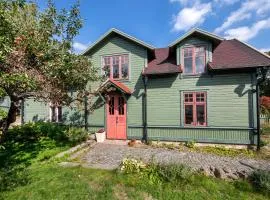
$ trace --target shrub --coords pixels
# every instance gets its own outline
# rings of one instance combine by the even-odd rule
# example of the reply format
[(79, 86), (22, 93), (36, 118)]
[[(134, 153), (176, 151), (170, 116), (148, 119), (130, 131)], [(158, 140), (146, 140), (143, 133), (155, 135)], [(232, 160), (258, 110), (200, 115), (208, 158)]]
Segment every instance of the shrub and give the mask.
[(195, 141), (186, 141), (185, 144), (186, 147), (190, 148), (194, 148), (196, 143)]
[(179, 181), (187, 180), (192, 174), (192, 173), (191, 169), (183, 165), (175, 164), (172, 164), (168, 165), (159, 165), (158, 168), (159, 176), (160, 176), (162, 180), (169, 182), (177, 181), (181, 180)]
[(270, 193), (270, 172), (261, 170), (256, 170), (258, 171), (255, 171), (251, 174), (250, 179), (254, 187), (258, 189), (259, 190), (264, 191), (268, 193)]
[(127, 158), (123, 159), (120, 170), (126, 173), (139, 173), (143, 171), (144, 168), (145, 170), (146, 165), (141, 161), (134, 159), (129, 159)]
[(158, 184), (163, 182), (167, 182), (182, 181), (189, 180), (193, 173), (190, 168), (187, 167), (183, 165), (174, 164), (164, 165), (157, 164), (153, 162), (147, 165), (141, 161), (139, 161), (135, 159), (124, 159), (122, 162), (121, 171), (122, 171), (128, 174), (132, 173), (139, 174), (145, 177), (148, 179), (150, 184)]
[(88, 132), (85, 129), (81, 128), (70, 127), (70, 128), (64, 131), (66, 136), (67, 136), (69, 142), (72, 142), (70, 143), (75, 144), (86, 140), (88, 136)]
[(24, 165), (17, 165), (16, 167), (10, 168), (9, 167), (0, 169), (0, 192), (3, 191), (11, 190), (16, 187), (25, 185), (30, 182), (29, 171)]

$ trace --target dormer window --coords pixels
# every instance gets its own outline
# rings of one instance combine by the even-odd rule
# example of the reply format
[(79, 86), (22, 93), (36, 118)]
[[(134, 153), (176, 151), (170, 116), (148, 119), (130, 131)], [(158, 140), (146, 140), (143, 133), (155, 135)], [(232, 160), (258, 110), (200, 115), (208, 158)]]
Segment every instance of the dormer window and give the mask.
[(205, 60), (205, 47), (197, 46), (193, 46), (195, 47), (187, 47), (183, 48), (183, 60), (184, 70), (183, 68), (184, 74), (200, 74), (205, 72), (206, 61)]
[(124, 54), (122, 55), (104, 56), (103, 59), (103, 69), (105, 73), (106, 76), (115, 80), (127, 80), (129, 77), (129, 58), (128, 54)]

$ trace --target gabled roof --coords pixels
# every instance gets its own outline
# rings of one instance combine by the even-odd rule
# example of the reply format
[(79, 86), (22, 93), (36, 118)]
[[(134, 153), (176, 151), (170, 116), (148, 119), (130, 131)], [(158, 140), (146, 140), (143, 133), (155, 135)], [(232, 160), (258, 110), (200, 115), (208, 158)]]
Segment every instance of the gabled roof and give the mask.
[(167, 74), (180, 73), (181, 71), (181, 67), (176, 65), (176, 60), (175, 56), (170, 55), (170, 49), (168, 48), (160, 48), (154, 50), (154, 59), (150, 60), (148, 64), (148, 67), (144, 68), (143, 75), (148, 75)]
[(169, 47), (172, 47), (179, 43), (190, 36), (194, 34), (197, 34), (205, 36), (213, 40), (215, 40), (219, 42), (225, 39), (223, 38), (218, 36), (212, 33), (196, 28), (192, 29), (188, 32), (170, 44)]
[(123, 92), (123, 93), (130, 94), (128, 95), (132, 94), (132, 91), (124, 84), (118, 81), (108, 78), (96, 91), (97, 92), (103, 92), (112, 85), (116, 88)]
[(135, 43), (140, 45), (148, 49), (153, 50), (155, 47), (142, 41), (121, 31), (117, 29), (113, 28), (112, 28), (108, 31), (97, 40), (84, 51), (80, 54), (83, 55), (85, 55), (86, 54), (98, 44), (108, 37), (113, 34), (116, 34), (121, 36), (134, 42)]
[(214, 50), (212, 59), (213, 61), (208, 63), (209, 68), (214, 70), (217, 69), (235, 69), (244, 68), (259, 67), (270, 66), (270, 57), (251, 46), (236, 39), (231, 39), (233, 40), (225, 40), (220, 43)]

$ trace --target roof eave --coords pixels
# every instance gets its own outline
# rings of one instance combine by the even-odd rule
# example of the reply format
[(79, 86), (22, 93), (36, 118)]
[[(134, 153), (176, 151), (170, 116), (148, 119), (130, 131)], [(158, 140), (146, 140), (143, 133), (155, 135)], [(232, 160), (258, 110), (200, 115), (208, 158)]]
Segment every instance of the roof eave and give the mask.
[(173, 42), (169, 45), (169, 47), (173, 47), (174, 46), (188, 37), (192, 34), (196, 32), (197, 32), (210, 37), (221, 41), (225, 39), (221, 37), (212, 33), (202, 30), (198, 28), (194, 28), (192, 29), (188, 32)]
[(151, 45), (144, 42), (143, 41), (136, 38), (121, 31), (115, 28), (112, 28), (104, 34), (91, 45), (85, 50), (81, 53), (79, 54), (81, 55), (85, 55), (98, 44), (111, 34), (114, 33), (121, 35), (121, 36), (126, 38), (136, 43), (141, 45), (142, 46), (143, 46), (148, 49), (153, 50), (155, 49), (155, 47)]

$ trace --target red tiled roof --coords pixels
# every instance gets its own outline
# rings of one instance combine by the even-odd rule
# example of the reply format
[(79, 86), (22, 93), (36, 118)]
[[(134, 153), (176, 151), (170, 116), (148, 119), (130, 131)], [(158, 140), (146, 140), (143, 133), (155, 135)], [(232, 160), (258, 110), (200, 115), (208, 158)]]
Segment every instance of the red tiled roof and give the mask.
[(213, 70), (218, 69), (232, 69), (247, 68), (265, 66), (270, 66), (270, 58), (257, 51), (251, 47), (235, 39), (231, 39), (233, 40), (225, 40), (220, 43), (214, 50), (212, 59), (213, 61), (208, 63), (208, 67)]
[(164, 74), (179, 73), (181, 72), (181, 70), (180, 66), (177, 66), (176, 63), (176, 58), (171, 56), (170, 55), (169, 50), (171, 49), (167, 48), (160, 48), (154, 50), (154, 59), (150, 60), (147, 67), (144, 69), (143, 74), (146, 75)]
[(124, 92), (124, 93), (128, 94), (132, 94), (132, 91), (124, 84), (118, 81), (114, 80), (110, 78), (106, 80), (97, 90), (97, 91), (101, 92), (112, 84), (117, 88)]
[(128, 94), (132, 94), (132, 91), (124, 84), (118, 81), (111, 79), (109, 79), (110, 81), (111, 82), (116, 86), (123, 91)]

